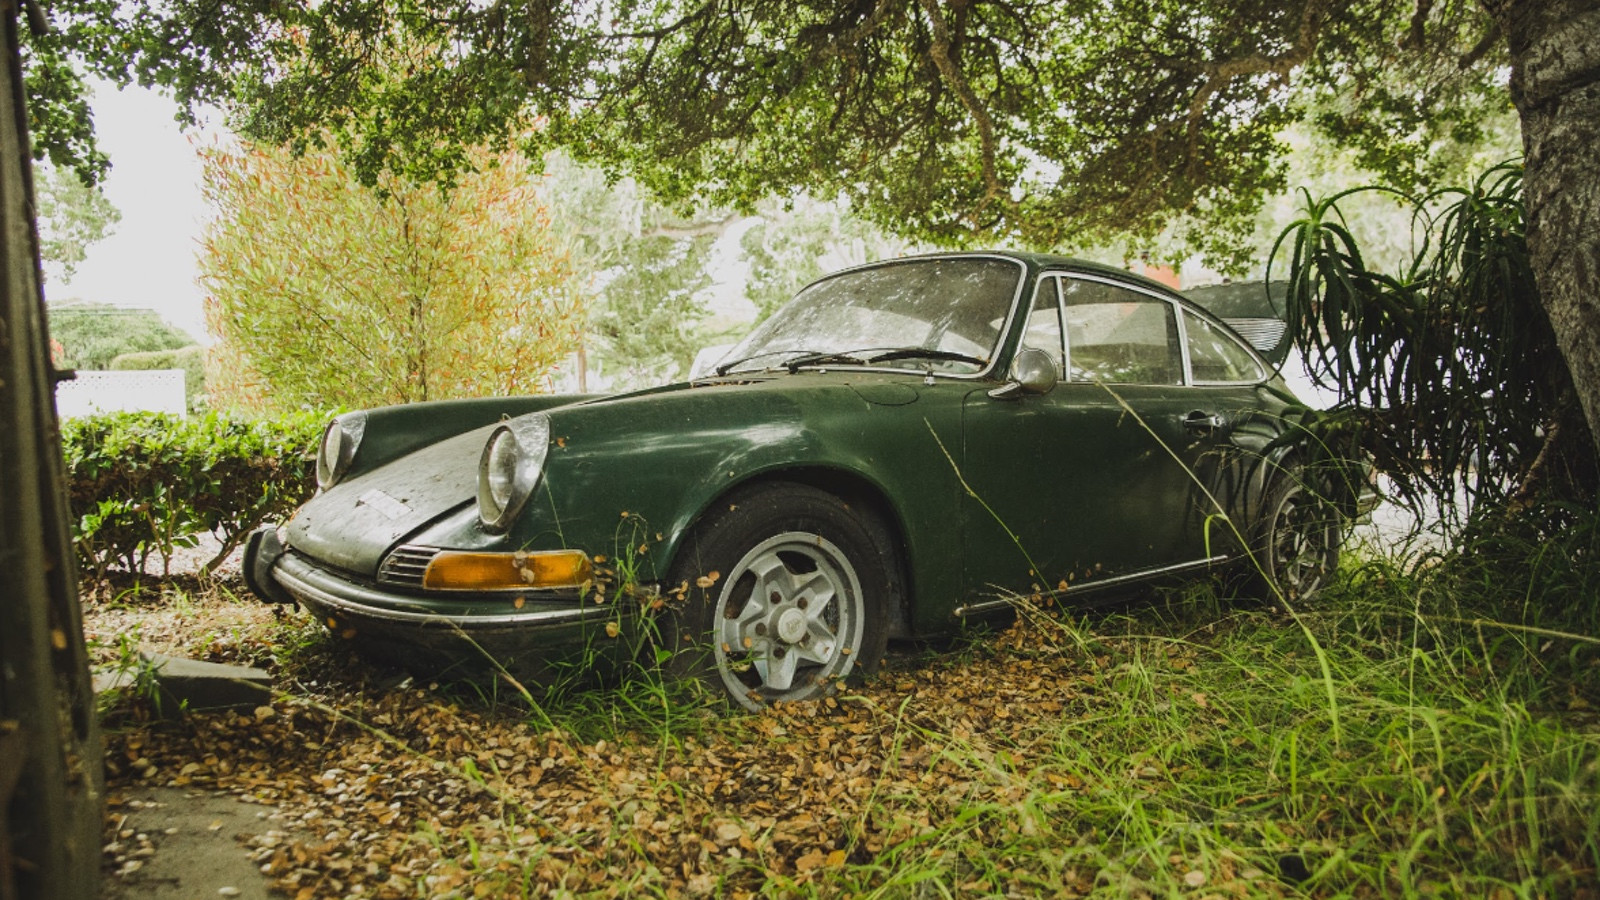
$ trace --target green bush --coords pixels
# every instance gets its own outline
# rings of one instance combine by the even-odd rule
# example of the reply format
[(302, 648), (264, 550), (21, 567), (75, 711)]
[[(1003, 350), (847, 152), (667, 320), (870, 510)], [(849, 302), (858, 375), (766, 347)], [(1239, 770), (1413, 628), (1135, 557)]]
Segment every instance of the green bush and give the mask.
[(205, 567), (212, 571), (259, 523), (288, 513), (313, 492), (313, 451), (324, 418), (318, 414), (303, 414), (271, 421), (234, 419), (214, 413), (188, 420), (161, 413), (115, 413), (64, 422), (63, 439), (75, 541), (83, 574), (99, 579), (112, 567), (140, 573), (153, 553), (167, 572), (175, 549), (196, 546), (199, 536), (210, 532), (221, 544), (220, 551)]

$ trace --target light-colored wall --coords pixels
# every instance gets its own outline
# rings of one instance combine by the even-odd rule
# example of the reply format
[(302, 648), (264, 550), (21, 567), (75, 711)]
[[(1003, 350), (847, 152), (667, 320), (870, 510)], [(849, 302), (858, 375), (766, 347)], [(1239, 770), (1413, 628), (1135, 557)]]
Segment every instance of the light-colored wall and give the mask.
[(184, 415), (186, 410), (185, 393), (185, 372), (180, 369), (137, 371), (78, 371), (75, 379), (58, 383), (56, 390), (57, 414), (63, 418), (93, 415), (98, 413), (124, 411), (152, 411)]

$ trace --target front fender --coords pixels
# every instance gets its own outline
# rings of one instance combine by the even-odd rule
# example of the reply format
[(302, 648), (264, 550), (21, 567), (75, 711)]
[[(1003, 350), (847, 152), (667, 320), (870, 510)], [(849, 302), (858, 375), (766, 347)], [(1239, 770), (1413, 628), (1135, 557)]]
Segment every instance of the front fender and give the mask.
[(552, 394), (422, 402), (381, 407), (365, 411), (366, 422), (365, 433), (345, 477), (350, 477), (373, 469), (446, 439), (505, 419), (595, 399), (598, 395)]
[[(950, 399), (890, 405), (869, 402), (847, 385), (833, 390), (700, 390), (635, 402), (628, 398), (551, 411), (552, 440), (544, 476), (524, 518), (511, 530), (509, 545), (526, 548), (573, 547), (606, 557), (608, 566), (623, 568), (637, 582), (663, 581), (688, 532), (717, 500), (738, 488), (765, 479), (796, 478), (811, 482), (849, 484), (856, 492), (875, 494), (905, 539), (906, 562), (913, 585), (956, 587), (960, 576), (960, 537), (951, 517), (960, 496), (955, 470), (941, 446), (960, 449), (960, 397), (968, 388), (953, 385)], [(910, 529), (906, 522), (941, 523), (942, 527)], [(955, 606), (953, 598), (931, 600), (933, 607)], [(923, 602), (937, 592), (912, 589)]]

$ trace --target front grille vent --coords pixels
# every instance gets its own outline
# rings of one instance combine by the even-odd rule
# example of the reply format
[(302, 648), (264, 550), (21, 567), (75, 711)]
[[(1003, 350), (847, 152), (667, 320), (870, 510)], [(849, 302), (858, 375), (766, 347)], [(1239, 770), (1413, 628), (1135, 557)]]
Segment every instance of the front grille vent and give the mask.
[(377, 579), (380, 583), (400, 585), (411, 587), (421, 587), (424, 574), (429, 563), (440, 552), (439, 548), (405, 545), (397, 548), (386, 557), (379, 568)]

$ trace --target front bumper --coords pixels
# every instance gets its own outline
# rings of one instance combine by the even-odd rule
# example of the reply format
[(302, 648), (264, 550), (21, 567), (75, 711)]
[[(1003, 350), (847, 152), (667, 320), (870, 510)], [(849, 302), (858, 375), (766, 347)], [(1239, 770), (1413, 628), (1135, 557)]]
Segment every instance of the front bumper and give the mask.
[(304, 605), (336, 635), (358, 645), (358, 649), (404, 664), (503, 668), (524, 675), (571, 660), (577, 652), (585, 660), (611, 653), (594, 653), (616, 643), (620, 627), (607, 629), (608, 622), (620, 625), (623, 608), (609, 603), (585, 602), (579, 590), (541, 591), (518, 597), (489, 595), (455, 596), (398, 592), (362, 582), (321, 566), (284, 546), (274, 526), (265, 526), (247, 538), (243, 566), (246, 585), (265, 602)]

